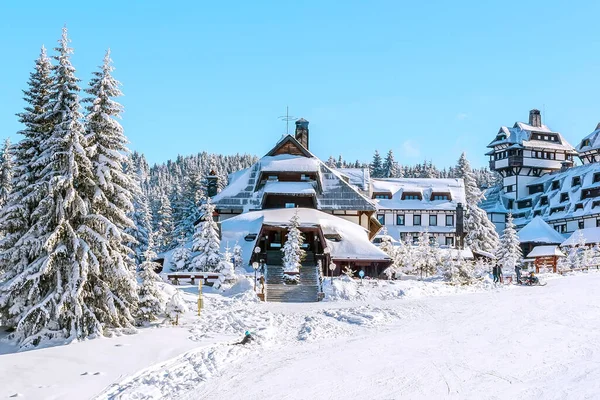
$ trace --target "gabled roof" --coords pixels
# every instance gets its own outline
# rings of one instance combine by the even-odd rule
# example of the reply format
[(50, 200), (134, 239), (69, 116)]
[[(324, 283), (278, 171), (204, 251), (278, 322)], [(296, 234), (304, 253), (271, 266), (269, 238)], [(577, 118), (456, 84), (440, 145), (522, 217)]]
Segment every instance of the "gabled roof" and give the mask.
[[(314, 186), (317, 209), (324, 210), (342, 210), (375, 211), (376, 207), (374, 202), (362, 195), (356, 187), (345, 180), (341, 173), (329, 167), (303, 147), (296, 139), (288, 135), (277, 144), (270, 152), (249, 168), (235, 175), (235, 180), (231, 180), (228, 186), (212, 199), (217, 209), (229, 209), (243, 211), (261, 210), (267, 185), (265, 185), (266, 176), (273, 175), (279, 172), (311, 173), (307, 181)], [(307, 187), (300, 185), (289, 185), (284, 188), (290, 195), (294, 189), (305, 191)], [(279, 153), (281, 149), (287, 150), (284, 146), (291, 146), (302, 154)], [(312, 179), (316, 176), (316, 180)]]
[[(559, 132), (552, 131), (545, 124), (539, 127), (535, 127), (522, 122), (516, 122), (512, 128), (502, 126), (495, 138), (487, 147), (492, 148), (501, 144), (511, 145), (511, 148), (517, 148), (512, 146), (519, 145), (524, 147), (541, 148), (550, 148), (558, 150), (563, 150), (567, 152), (575, 154), (576, 152), (573, 146), (570, 145)], [(534, 134), (535, 133), (550, 134), (557, 137), (557, 141), (538, 140)]]
[(566, 257), (558, 248), (558, 246), (552, 245), (546, 245), (542, 246), (536, 246), (525, 258), (544, 257), (555, 256), (562, 257)]
[(564, 237), (546, 223), (541, 217), (538, 216), (534, 218), (518, 232), (519, 239), (521, 243), (532, 243), (555, 244), (559, 244), (564, 241)]
[[(392, 199), (377, 199), (378, 209), (400, 209), (411, 210), (415, 209), (448, 210), (454, 210), (459, 202), (465, 204), (465, 193), (464, 184), (462, 179), (422, 178), (381, 178), (377, 179), (372, 179), (372, 188), (374, 193), (391, 193)], [(421, 196), (421, 200), (402, 200), (403, 193), (418, 194)], [(433, 200), (433, 194), (448, 194), (451, 200)]]
[(587, 152), (600, 149), (600, 122), (594, 131), (582, 139), (582, 141), (576, 146), (576, 150), (581, 153)]
[(573, 232), (569, 238), (563, 242), (562, 241), (562, 246), (573, 246), (577, 245), (580, 239), (580, 235), (582, 237), (585, 244), (587, 245), (600, 243), (600, 227), (594, 227), (590, 228), (579, 229)]
[[(265, 156), (273, 156), (283, 154), (287, 154), (302, 155), (305, 157), (314, 157), (314, 155), (307, 150), (301, 143), (292, 136), (288, 134), (281, 139)], [(292, 153), (288, 150), (291, 148), (296, 148), (297, 152)], [(286, 149), (286, 145), (289, 147)]]

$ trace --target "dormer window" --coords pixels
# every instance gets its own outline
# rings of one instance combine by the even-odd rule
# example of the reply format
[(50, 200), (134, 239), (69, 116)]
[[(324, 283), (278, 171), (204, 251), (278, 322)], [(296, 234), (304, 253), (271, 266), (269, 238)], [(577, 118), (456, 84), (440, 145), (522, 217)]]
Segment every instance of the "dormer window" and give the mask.
[(402, 200), (422, 200), (421, 194), (420, 193), (408, 192), (404, 192), (402, 196)]
[(542, 196), (540, 199), (540, 204), (543, 205), (547, 205), (548, 203), (548, 197), (546, 196)]
[(431, 200), (434, 201), (447, 201), (451, 199), (450, 194), (448, 193), (432, 193), (432, 197)]
[(568, 201), (569, 199), (568, 193), (561, 193), (560, 200), (561, 203), (564, 202)]
[(593, 177), (593, 183), (597, 183), (600, 182), (600, 173), (595, 173)]
[(269, 180), (267, 181), (278, 181), (278, 176), (274, 175), (269, 175), (267, 179)]
[(575, 206), (575, 211), (582, 209), (583, 209), (583, 203), (577, 203)]
[(583, 139), (581, 143), (581, 147), (591, 146), (590, 145), (590, 140), (588, 139)]
[(550, 210), (550, 215), (551, 215), (557, 212), (562, 212), (566, 209), (565, 208), (563, 205), (562, 207), (558, 207), (552, 208)]
[(573, 187), (581, 185), (581, 177), (577, 176), (572, 178), (572, 185)]
[(301, 174), (301, 181), (309, 181), (310, 179), (310, 177), (309, 176), (305, 174)]
[(558, 180), (552, 182), (552, 190), (556, 190), (560, 188), (560, 181)]
[(376, 192), (374, 193), (373, 194), (373, 199), (391, 199), (392, 197), (393, 196), (389, 193)]

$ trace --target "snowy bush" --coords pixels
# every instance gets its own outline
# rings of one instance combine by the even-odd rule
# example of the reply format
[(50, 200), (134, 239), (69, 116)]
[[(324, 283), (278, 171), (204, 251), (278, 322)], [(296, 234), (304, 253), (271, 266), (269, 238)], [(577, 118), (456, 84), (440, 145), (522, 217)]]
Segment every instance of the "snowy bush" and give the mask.
[(176, 248), (173, 253), (171, 259), (171, 271), (188, 271), (190, 268), (191, 255), (192, 256), (191, 252), (188, 248), (184, 246), (179, 246), (181, 247)]
[(343, 274), (346, 276), (350, 278), (353, 278), (354, 276), (354, 272), (352, 268), (348, 265), (347, 265), (344, 267)]
[(160, 277), (156, 274), (155, 269), (161, 266), (158, 263), (151, 261), (153, 257), (148, 250), (145, 254), (146, 261), (140, 265), (140, 270), (139, 275), (141, 282), (141, 284), (138, 289), (139, 302), (138, 303), (138, 321), (141, 323), (148, 322), (156, 320), (157, 316), (163, 311), (162, 295), (157, 284), (160, 281)]
[(167, 303), (166, 308), (166, 313), (168, 318), (174, 325), (178, 325), (179, 321), (179, 316), (187, 311), (187, 307), (183, 298), (179, 290), (177, 290)]

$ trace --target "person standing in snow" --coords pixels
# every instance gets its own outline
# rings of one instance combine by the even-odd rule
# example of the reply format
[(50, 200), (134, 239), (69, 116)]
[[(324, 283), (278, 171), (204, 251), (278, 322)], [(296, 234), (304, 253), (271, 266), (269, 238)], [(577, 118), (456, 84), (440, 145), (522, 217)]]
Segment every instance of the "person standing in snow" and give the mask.
[(498, 271), (497, 273), (498, 277), (498, 281), (501, 283), (503, 283), (503, 278), (502, 265), (498, 265)]
[(515, 265), (515, 270), (517, 282), (519, 284), (523, 283), (521, 281), (521, 268), (519, 264)]
[(499, 280), (499, 271), (498, 273), (499, 268), (498, 265), (494, 265), (492, 268), (493, 280), (494, 283), (497, 283)]

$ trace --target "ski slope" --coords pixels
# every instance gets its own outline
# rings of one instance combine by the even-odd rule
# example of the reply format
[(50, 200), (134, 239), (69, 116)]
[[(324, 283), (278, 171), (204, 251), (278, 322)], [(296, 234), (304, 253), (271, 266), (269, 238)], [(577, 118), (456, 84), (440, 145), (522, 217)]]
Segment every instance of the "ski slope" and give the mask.
[[(574, 399), (597, 398), (600, 388), (600, 305), (597, 292), (600, 282), (600, 273), (583, 273), (549, 279), (546, 287), (484, 286), (458, 289), (434, 282), (406, 281), (360, 286), (352, 282), (336, 281), (335, 301), (306, 304), (277, 304), (256, 302), (244, 287), (227, 295), (206, 294), (206, 311), (199, 319), (191, 312), (182, 321), (182, 326), (142, 330), (139, 334), (32, 351), (0, 355), (0, 398), (49, 399), (357, 399), (438, 398), (475, 399)], [(245, 329), (252, 329), (257, 341), (247, 346), (232, 345)], [(193, 286), (184, 289), (191, 307), (195, 299)]]

